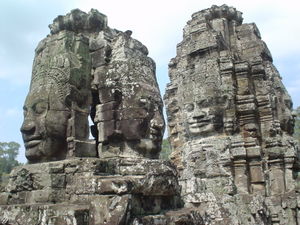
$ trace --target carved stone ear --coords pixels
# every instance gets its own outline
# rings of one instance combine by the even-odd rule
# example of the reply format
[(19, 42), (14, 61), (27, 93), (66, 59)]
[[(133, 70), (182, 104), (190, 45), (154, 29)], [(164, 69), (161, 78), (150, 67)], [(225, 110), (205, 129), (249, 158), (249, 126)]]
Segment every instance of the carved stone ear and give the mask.
[(69, 108), (71, 109), (72, 107), (72, 99), (70, 95), (67, 95), (65, 98), (65, 105)]

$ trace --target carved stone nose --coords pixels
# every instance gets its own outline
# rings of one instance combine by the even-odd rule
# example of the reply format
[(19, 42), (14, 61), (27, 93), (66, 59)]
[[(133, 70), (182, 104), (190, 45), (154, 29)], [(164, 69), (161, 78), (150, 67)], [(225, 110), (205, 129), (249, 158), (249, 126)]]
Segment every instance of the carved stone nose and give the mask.
[(205, 111), (199, 110), (197, 111), (195, 111), (193, 115), (194, 119), (195, 118), (201, 119), (204, 118), (207, 114)]
[(155, 115), (151, 121), (151, 126), (155, 128), (160, 129), (164, 128), (165, 124), (163, 119), (157, 111), (155, 114)]
[(25, 120), (22, 125), (20, 129), (21, 132), (25, 134), (32, 133), (35, 131), (35, 126), (34, 121), (30, 120)]

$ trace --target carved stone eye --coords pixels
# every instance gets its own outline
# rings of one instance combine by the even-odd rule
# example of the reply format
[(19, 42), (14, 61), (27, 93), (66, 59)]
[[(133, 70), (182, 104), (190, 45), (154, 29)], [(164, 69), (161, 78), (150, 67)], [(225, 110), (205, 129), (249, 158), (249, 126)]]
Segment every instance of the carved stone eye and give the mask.
[(38, 114), (42, 114), (44, 112), (48, 109), (48, 104), (45, 102), (39, 102), (35, 104), (32, 108), (34, 113)]
[(197, 101), (197, 105), (199, 108), (208, 107), (211, 103), (212, 105), (212, 101), (211, 101), (204, 99), (203, 100)]
[(194, 104), (187, 104), (185, 107), (185, 109), (189, 112), (193, 111), (194, 109)]

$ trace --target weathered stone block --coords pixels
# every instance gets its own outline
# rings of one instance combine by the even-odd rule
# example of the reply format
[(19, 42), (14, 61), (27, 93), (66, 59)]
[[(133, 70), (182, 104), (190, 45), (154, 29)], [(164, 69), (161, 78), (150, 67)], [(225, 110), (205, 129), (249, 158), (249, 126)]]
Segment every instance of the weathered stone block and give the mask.
[(273, 195), (282, 194), (285, 192), (285, 186), (283, 173), (284, 173), (282, 168), (275, 167), (271, 165), (270, 171), (269, 174), (270, 189), (270, 193)]
[(104, 122), (99, 122), (97, 125), (98, 130), (102, 130), (104, 132), (100, 132), (98, 136), (98, 140), (99, 142), (103, 142), (107, 140), (109, 136), (113, 135), (115, 130), (115, 121), (102, 121)]
[(75, 146), (75, 150), (73, 154), (75, 154), (72, 156), (79, 157), (97, 157), (98, 153), (96, 147), (96, 141), (94, 140), (85, 141), (75, 140), (74, 142)]
[(238, 193), (248, 193), (248, 188), (249, 188), (248, 184), (247, 167), (246, 162), (245, 160), (241, 160), (239, 161), (235, 161), (233, 166), (234, 170), (234, 182), (237, 188)]
[(100, 48), (102, 49), (99, 49), (91, 53), (92, 65), (93, 69), (94, 68), (100, 67), (106, 64), (107, 63), (106, 60), (106, 52), (104, 48)]
[(251, 162), (249, 163), (250, 177), (250, 181), (253, 183), (260, 183), (265, 181), (262, 165), (262, 163), (260, 162)]
[(95, 197), (93, 201), (91, 203), (91, 207), (90, 214), (92, 215), (90, 220), (91, 224), (112, 224), (117, 225), (128, 224), (129, 214), (130, 216), (129, 212), (131, 205), (131, 196), (129, 195), (118, 196), (118, 195), (111, 196), (107, 195), (108, 196), (103, 196)]
[(267, 147), (266, 152), (271, 160), (274, 159), (283, 158), (284, 154), (284, 149), (280, 147), (270, 147), (272, 148), (268, 148)]
[(109, 37), (109, 35), (103, 31), (100, 31), (97, 37), (95, 38), (90, 38), (89, 47), (90, 51), (95, 51), (103, 48), (107, 46), (108, 45), (108, 41), (110, 41), (111, 37)]
[(88, 205), (84, 205), (60, 204), (48, 204), (44, 205), (36, 204), (30, 205), (20, 205), (4, 206), (0, 206), (0, 217), (7, 220), (7, 224), (21, 224), (25, 225), (40, 224), (46, 224), (69, 225), (86, 225), (93, 224), (89, 222), (90, 218)]
[[(209, 51), (209, 49), (213, 49), (217, 47), (218, 45), (218, 37), (215, 33), (208, 31), (200, 31), (202, 32), (194, 33), (191, 36), (192, 41), (193, 39), (193, 43), (187, 48), (189, 48), (188, 51), (189, 54), (194, 54), (197, 52), (205, 51)], [(202, 41), (198, 41), (202, 39), (205, 39)]]
[(252, 158), (261, 158), (261, 150), (260, 146), (255, 146), (253, 147), (248, 147), (247, 150), (247, 157), (251, 159)]
[(97, 110), (96, 113), (95, 120), (94, 120), (96, 123), (106, 121), (114, 121), (116, 117), (116, 113), (118, 113), (114, 110), (100, 111)]
[(0, 193), (0, 205), (7, 205), (8, 203), (9, 193), (5, 192), (1, 192), (3, 193)]
[(132, 214), (135, 215), (146, 215), (157, 214), (162, 211), (169, 210), (176, 207), (177, 204), (176, 199), (173, 198), (168, 196), (163, 197), (155, 196), (154, 196), (133, 195), (132, 198)]
[(26, 196), (25, 202), (29, 204), (40, 203), (44, 203), (59, 202), (63, 202), (66, 200), (64, 194), (64, 192), (60, 190), (56, 190), (49, 188), (46, 189), (33, 191), (27, 193)]
[(26, 201), (27, 194), (30, 192), (27, 191), (19, 191), (21, 192), (11, 193), (10, 194), (8, 199), (8, 203), (9, 205), (20, 204), (24, 204)]

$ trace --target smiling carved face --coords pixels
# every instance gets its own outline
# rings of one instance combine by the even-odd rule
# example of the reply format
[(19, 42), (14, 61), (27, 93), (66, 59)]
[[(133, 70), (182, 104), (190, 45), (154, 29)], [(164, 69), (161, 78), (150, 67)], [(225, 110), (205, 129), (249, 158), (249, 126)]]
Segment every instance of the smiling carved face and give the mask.
[[(110, 102), (98, 105), (98, 114), (97, 118), (100, 119), (101, 126), (99, 126), (99, 133), (101, 137), (100, 141), (108, 145), (114, 141), (121, 143), (126, 143), (131, 146), (132, 149), (145, 157), (157, 158), (161, 148), (161, 146), (165, 124), (162, 111), (162, 103), (158, 89), (154, 87), (149, 87), (143, 83), (136, 83), (135, 85), (129, 84), (119, 91), (114, 100)], [(100, 94), (104, 95), (108, 95), (105, 90), (101, 90)], [(132, 90), (132, 92), (124, 92), (127, 90)], [(124, 154), (121, 151), (120, 154)]]
[(184, 110), (187, 123), (186, 124), (187, 131), (190, 136), (206, 136), (211, 134), (217, 132), (222, 125), (222, 115), (220, 115), (221, 111), (219, 109), (218, 104), (220, 103), (216, 102), (207, 100), (200, 100), (202, 101), (197, 101), (186, 104)]
[(24, 121), (21, 128), (22, 135), (24, 142), (26, 151), (25, 153), (26, 157), (30, 163), (50, 161), (57, 160), (65, 158), (67, 149), (66, 135), (67, 123), (70, 113), (68, 109), (56, 96), (57, 87), (49, 85), (44, 85), (30, 91), (26, 99), (24, 106)]
[[(142, 97), (135, 102), (139, 102), (139, 110), (142, 111), (145, 116), (141, 116), (141, 121), (140, 128), (135, 131), (138, 132), (145, 130), (142, 136), (137, 147), (143, 152), (146, 152), (146, 155), (152, 154), (154, 156), (160, 152), (165, 125), (165, 124), (162, 112), (162, 106), (160, 105), (159, 98), (154, 98), (155, 94), (148, 93), (147, 97)], [(131, 118), (132, 123), (134, 120), (134, 118)]]

